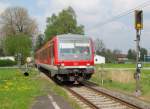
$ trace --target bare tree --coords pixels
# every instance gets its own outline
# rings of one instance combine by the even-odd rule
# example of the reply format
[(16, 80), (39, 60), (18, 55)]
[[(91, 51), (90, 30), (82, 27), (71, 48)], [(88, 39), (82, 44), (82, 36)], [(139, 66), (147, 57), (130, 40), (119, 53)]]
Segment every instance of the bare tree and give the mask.
[(103, 41), (98, 38), (94, 41), (95, 48), (95, 52), (98, 53), (102, 52), (105, 48), (105, 46), (103, 42)]
[(4, 32), (6, 36), (11, 35), (15, 35), (19, 33), (24, 33), (24, 34), (32, 36), (32, 35), (36, 33), (35, 32), (37, 29), (37, 25), (35, 21), (35, 20), (30, 18), (26, 9), (21, 7), (10, 7), (8, 8), (1, 14), (0, 19), (0, 23), (2, 26), (2, 32)]

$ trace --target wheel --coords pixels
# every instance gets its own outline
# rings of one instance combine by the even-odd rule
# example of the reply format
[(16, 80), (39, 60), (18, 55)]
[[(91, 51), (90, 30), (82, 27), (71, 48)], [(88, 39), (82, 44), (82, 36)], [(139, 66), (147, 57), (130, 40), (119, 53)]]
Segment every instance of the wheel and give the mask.
[(48, 75), (51, 79), (51, 71), (50, 72), (49, 70)]
[(68, 81), (69, 84), (74, 84), (75, 81)]

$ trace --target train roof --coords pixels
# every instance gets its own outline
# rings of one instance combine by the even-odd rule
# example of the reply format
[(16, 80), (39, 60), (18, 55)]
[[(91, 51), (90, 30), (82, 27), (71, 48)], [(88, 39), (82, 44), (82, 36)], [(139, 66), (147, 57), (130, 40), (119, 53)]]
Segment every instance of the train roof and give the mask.
[(60, 35), (57, 35), (57, 38), (59, 39), (63, 39), (66, 40), (64, 39), (68, 40), (66, 39), (78, 40), (79, 39), (86, 40), (90, 39), (90, 38), (84, 35), (74, 34), (64, 34)]
[(44, 44), (43, 43), (43, 47), (42, 45), (37, 51), (36, 49), (36, 52), (41, 51), (44, 47), (45, 49), (45, 45), (46, 46), (52, 41), (56, 38), (59, 40), (59, 39), (62, 40), (60, 39), (67, 40), (71, 40), (69, 39), (74, 40), (87, 40), (85, 41), (92, 39), (88, 37), (85, 35), (75, 34), (67, 33), (69, 34), (65, 34), (57, 35), (50, 40), (48, 41)]

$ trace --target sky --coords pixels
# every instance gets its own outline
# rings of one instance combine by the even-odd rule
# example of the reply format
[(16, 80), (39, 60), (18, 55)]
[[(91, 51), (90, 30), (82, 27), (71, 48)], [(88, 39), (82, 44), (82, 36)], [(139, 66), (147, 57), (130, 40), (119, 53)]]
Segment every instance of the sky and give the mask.
[(141, 40), (141, 46), (149, 50), (150, 52), (150, 43), (149, 45), (150, 39), (150, 0), (0, 0), (0, 13), (2, 13), (7, 7), (12, 6), (20, 6), (28, 9), (29, 15), (37, 21), (40, 32), (42, 32), (43, 33), (46, 27), (46, 18), (51, 16), (53, 13), (58, 14), (61, 10), (66, 8), (70, 6), (75, 10), (77, 17), (78, 24), (80, 24), (84, 25), (85, 29), (85, 34), (90, 37), (94, 39), (98, 38), (102, 40), (105, 44), (106, 47), (112, 49), (118, 49), (125, 53), (126, 52), (131, 48), (131, 49), (135, 49), (136, 45), (135, 41), (134, 41), (136, 37), (136, 32), (134, 28), (134, 12), (124, 16), (112, 22), (107, 23), (103, 26), (102, 24), (108, 21), (116, 16), (120, 15), (120, 14), (136, 7), (145, 2), (148, 4), (147, 7), (142, 8), (138, 8), (143, 10), (144, 17), (143, 19), (144, 23), (144, 27), (142, 31)]

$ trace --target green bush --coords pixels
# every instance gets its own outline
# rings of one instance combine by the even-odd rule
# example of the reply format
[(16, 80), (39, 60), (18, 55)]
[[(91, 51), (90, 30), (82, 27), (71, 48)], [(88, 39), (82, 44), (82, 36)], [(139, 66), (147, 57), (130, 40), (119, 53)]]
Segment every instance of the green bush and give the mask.
[(0, 60), (0, 67), (8, 66), (12, 66), (17, 64), (16, 61), (13, 61), (8, 59), (6, 60)]

